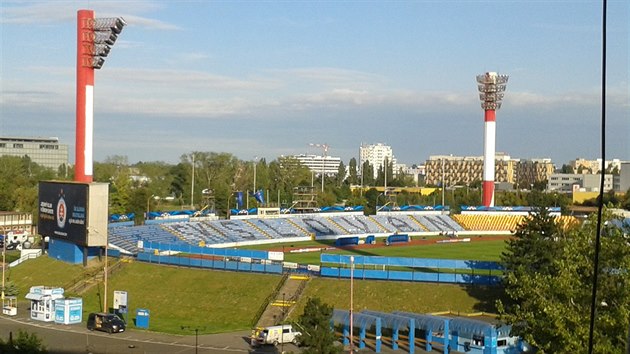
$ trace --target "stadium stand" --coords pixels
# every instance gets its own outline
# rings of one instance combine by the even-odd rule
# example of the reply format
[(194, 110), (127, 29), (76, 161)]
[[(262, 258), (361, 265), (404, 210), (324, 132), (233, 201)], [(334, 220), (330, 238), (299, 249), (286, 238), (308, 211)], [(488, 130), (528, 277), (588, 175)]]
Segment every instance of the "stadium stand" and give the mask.
[(418, 232), (427, 231), (418, 223), (413, 221), (409, 215), (380, 215), (372, 216), (372, 218), (385, 228), (387, 232), (393, 233), (394, 232)]
[(333, 216), (328, 218), (337, 224), (347, 232), (344, 233), (350, 235), (354, 234), (375, 233), (384, 232), (379, 229), (377, 224), (372, 221), (369, 217), (361, 215), (352, 215), (348, 216)]
[(522, 215), (498, 215), (476, 214), (458, 214), (451, 217), (453, 219), (467, 230), (474, 231), (514, 231), (524, 218)]
[(130, 227), (114, 227), (108, 228), (108, 233), (109, 243), (129, 253), (136, 254), (138, 251), (137, 245), (138, 241), (150, 241), (170, 243), (182, 242), (176, 235), (164, 229), (159, 225), (153, 224), (155, 225), (146, 225)]
[(414, 215), (413, 217), (428, 230), (434, 232), (443, 232), (464, 231), (464, 228), (447, 215)]
[(313, 234), (316, 236), (333, 236), (341, 234), (337, 231), (337, 229), (329, 220), (323, 217), (315, 216), (308, 216), (304, 217), (296, 217), (291, 219), (292, 222), (301, 227), (309, 233)]

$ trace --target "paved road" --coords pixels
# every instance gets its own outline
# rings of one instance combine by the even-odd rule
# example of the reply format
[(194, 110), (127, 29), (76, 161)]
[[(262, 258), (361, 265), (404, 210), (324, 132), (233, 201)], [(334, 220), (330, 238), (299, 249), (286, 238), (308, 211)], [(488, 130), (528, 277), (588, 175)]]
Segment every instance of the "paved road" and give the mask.
[[(5, 316), (0, 316), (0, 337), (7, 341), (11, 333), (14, 338), (19, 330), (35, 333), (42, 339), (50, 354), (84, 354), (88, 353), (97, 354), (131, 354), (150, 353), (160, 354), (164, 353), (183, 354), (257, 353), (279, 353), (281, 348), (267, 347), (254, 349), (250, 348), (248, 338), (250, 331), (211, 335), (198, 335), (196, 346), (195, 336), (181, 336), (133, 330), (124, 333), (112, 334), (88, 330), (82, 325), (65, 325), (35, 321), (28, 318), (13, 318)], [(285, 351), (299, 352), (298, 348), (290, 344), (284, 344)]]

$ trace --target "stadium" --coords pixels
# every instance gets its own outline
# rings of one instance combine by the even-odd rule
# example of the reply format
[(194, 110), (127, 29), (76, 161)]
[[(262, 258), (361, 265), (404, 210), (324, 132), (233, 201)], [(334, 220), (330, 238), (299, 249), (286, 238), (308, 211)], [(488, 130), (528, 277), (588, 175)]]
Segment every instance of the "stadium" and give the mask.
[[(155, 213), (148, 215), (144, 225), (135, 226), (131, 215), (111, 215), (108, 226), (109, 255), (125, 260), (173, 266), (261, 274), (277, 274), (282, 276), (273, 293), (265, 299), (251, 323), (258, 328), (276, 325), (296, 316), (300, 304), (309, 293), (309, 279), (324, 278), (345, 282), (352, 277), (365, 282), (416, 282), (436, 286), (447, 284), (485, 288), (491, 293), (500, 281), (501, 267), (497, 262), (466, 258), (467, 251), (450, 252), (453, 259), (414, 258), (415, 248), (433, 245), (463, 245), (482, 245), (506, 240), (533, 210), (525, 207), (479, 207), (463, 206), (461, 213), (451, 215), (448, 208), (425, 206), (384, 207), (373, 215), (365, 215), (361, 207), (321, 207), (308, 214), (271, 207), (248, 211), (232, 210), (233, 218), (219, 220), (211, 211), (197, 212), (190, 210)], [(457, 313), (444, 312), (422, 313), (406, 312), (407, 307), (390, 312), (367, 309), (355, 314), (358, 348), (379, 352), (385, 348), (414, 352), (414, 348), (448, 353), (449, 349), (463, 352), (514, 353), (522, 351), (525, 344), (509, 334), (509, 327), (497, 327), (491, 314), (478, 313), (476, 317), (467, 317)], [(347, 308), (336, 308), (333, 318), (341, 341), (348, 345), (349, 314)], [(580, 223), (577, 218), (560, 215), (560, 208), (549, 208), (560, 224), (569, 225)], [(73, 263), (72, 255), (56, 251), (58, 240), (53, 239), (49, 256)], [(403, 257), (386, 256), (391, 249), (411, 251)], [(388, 336), (380, 335), (382, 330), (395, 332)], [(444, 336), (450, 330), (460, 335)]]

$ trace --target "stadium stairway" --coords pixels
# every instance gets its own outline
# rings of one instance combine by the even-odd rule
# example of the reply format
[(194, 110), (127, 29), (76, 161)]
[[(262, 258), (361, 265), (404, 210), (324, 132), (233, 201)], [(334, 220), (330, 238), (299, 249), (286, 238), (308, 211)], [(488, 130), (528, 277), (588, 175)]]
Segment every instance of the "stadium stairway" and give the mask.
[(293, 226), (299, 230), (307, 236), (312, 237), (310, 238), (314, 239), (314, 235), (309, 232), (301, 226), (296, 223), (289, 218), (284, 219)]
[(244, 220), (244, 222), (253, 228), (258, 232), (264, 236), (269, 239), (273, 239), (273, 237), (256, 225), (250, 221), (248, 220)]
[(329, 217), (325, 217), (327, 220), (341, 231), (343, 235), (348, 235), (353, 234), (350, 232), (337, 222)]
[(368, 219), (374, 223), (375, 224), (376, 224), (379, 229), (384, 233), (390, 232), (383, 226), (383, 225), (371, 216), (368, 216)]
[(409, 215), (409, 218), (416, 224), (424, 231), (429, 231), (427, 227), (425, 226), (417, 219), (412, 215)]
[(281, 324), (291, 312), (300, 297), (310, 278), (307, 275), (293, 274), (284, 278), (284, 282), (278, 291), (275, 297), (271, 299), (263, 313), (258, 320), (256, 326), (262, 328), (279, 324)]
[[(64, 286), (65, 292), (67, 294), (74, 294), (81, 295), (83, 294), (96, 285), (104, 281), (104, 268), (99, 266), (94, 268), (93, 270), (82, 274), (80, 277), (73, 279), (71, 283)], [(108, 264), (107, 271), (108, 277), (122, 269), (125, 264), (128, 263), (127, 259), (117, 258), (113, 263)]]

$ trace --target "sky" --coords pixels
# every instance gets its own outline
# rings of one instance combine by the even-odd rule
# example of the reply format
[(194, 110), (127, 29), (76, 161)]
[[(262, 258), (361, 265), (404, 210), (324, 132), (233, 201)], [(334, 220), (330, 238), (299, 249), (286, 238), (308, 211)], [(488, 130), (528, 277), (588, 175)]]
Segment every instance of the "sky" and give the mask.
[[(270, 161), (282, 155), (324, 153), (322, 149), (308, 144), (328, 144), (328, 155), (341, 157), (346, 165), (352, 157), (358, 158), (360, 144), (390, 144), (399, 163), (421, 164), (432, 155), (483, 156), (484, 116), (477, 93), (476, 75), (491, 71), (510, 76), (502, 107), (497, 113), (496, 150), (520, 159), (551, 158), (558, 167), (576, 158), (595, 159), (601, 157), (602, 85), (602, 4), (597, 1), (180, 1), (155, 0), (107, 1), (0, 1), (0, 6), (0, 136), (57, 137), (70, 148), (70, 160), (74, 162), (76, 89), (76, 16), (79, 9), (93, 9), (98, 17), (123, 17), (127, 24), (103, 65), (95, 74), (94, 111), (94, 159), (98, 162), (115, 155), (126, 156), (131, 163), (142, 161), (179, 162), (181, 155), (196, 151), (230, 153), (243, 160), (265, 158)], [(606, 159), (630, 160), (630, 63), (629, 59), (630, 7), (628, 0), (608, 0), (606, 71)]]

